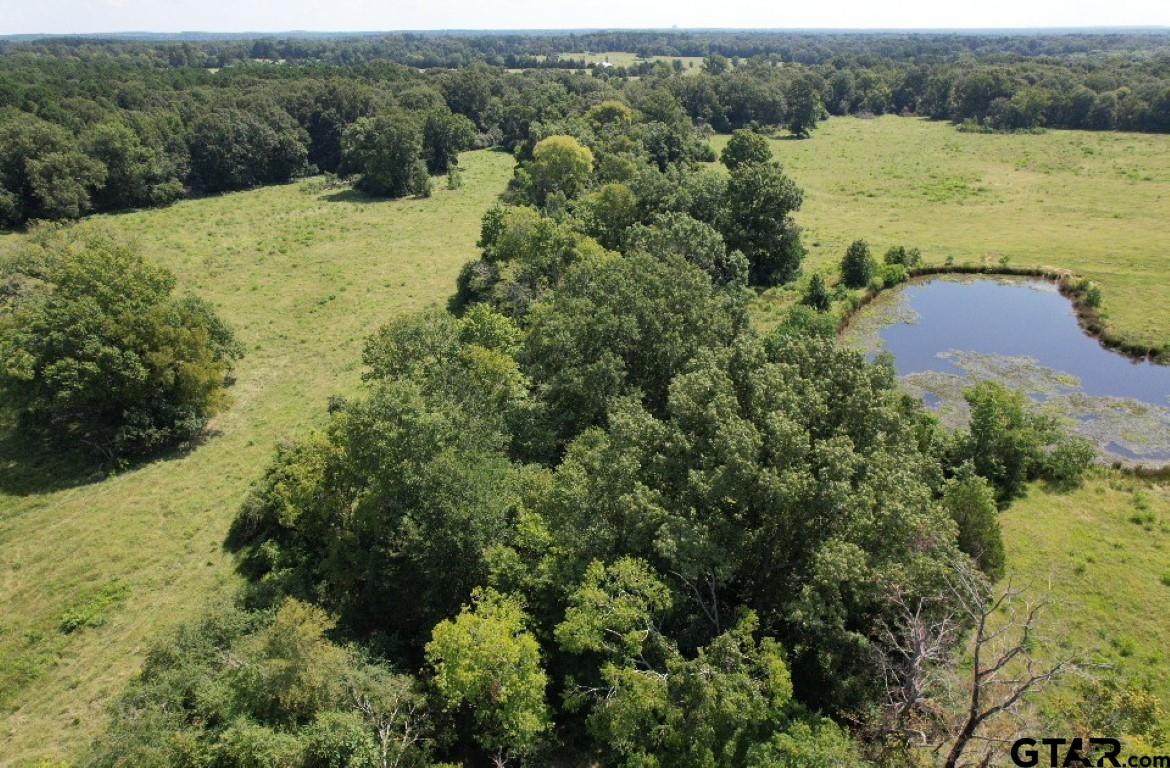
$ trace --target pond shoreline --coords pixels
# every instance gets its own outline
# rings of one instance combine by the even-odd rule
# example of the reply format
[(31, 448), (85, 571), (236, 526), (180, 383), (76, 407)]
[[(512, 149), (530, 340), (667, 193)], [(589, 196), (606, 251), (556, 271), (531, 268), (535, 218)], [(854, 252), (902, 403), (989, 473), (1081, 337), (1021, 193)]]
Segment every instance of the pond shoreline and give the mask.
[[(1131, 362), (1164, 366), (1170, 363), (1170, 345), (1159, 349), (1134, 344), (1109, 333), (1088, 298), (1094, 287), (1092, 283), (1071, 271), (1048, 268), (1016, 268), (999, 265), (937, 265), (910, 269), (908, 279), (898, 284), (880, 288), (868, 287), (861, 293), (852, 295), (844, 304), (837, 328), (839, 339), (856, 328), (861, 319), (859, 313), (885, 292), (901, 287), (929, 285), (934, 279), (944, 279), (949, 276), (968, 277), (975, 279), (1015, 278), (1040, 282), (1054, 286), (1059, 294), (1070, 302), (1077, 325), (1077, 332), (1097, 343), (1100, 348)], [(1108, 448), (1103, 449), (1101, 464), (1134, 476), (1151, 480), (1170, 480), (1170, 461), (1165, 462), (1159, 457), (1151, 461), (1136, 457), (1120, 458)]]
[[(1055, 285), (1061, 294), (1071, 301), (1080, 329), (1087, 335), (1096, 340), (1104, 347), (1137, 362), (1145, 361), (1163, 365), (1170, 364), (1170, 344), (1158, 348), (1132, 342), (1108, 329), (1096, 308), (1090, 305), (1088, 298), (1091, 282), (1069, 270), (988, 265), (952, 264), (915, 267), (907, 271), (909, 281), (929, 277), (951, 275), (967, 275), (1025, 277), (1044, 280)], [(905, 284), (905, 282), (875, 290), (867, 287), (857, 299), (850, 302), (838, 324), (838, 336), (845, 331), (856, 314), (883, 293)]]

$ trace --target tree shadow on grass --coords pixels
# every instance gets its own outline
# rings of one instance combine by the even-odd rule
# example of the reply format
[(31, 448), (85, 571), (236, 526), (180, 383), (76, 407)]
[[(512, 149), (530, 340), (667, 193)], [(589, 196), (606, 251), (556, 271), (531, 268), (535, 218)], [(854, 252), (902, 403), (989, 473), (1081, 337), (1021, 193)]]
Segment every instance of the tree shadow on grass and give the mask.
[(0, 427), (0, 492), (16, 496), (26, 496), (63, 490), (104, 480), (107, 475), (94, 461), (92, 457), (79, 451), (61, 452), (22, 435), (9, 423), (2, 423)]
[(388, 197), (372, 196), (358, 190), (351, 188), (336, 191), (322, 195), (322, 199), (331, 202), (337, 202), (367, 204), (381, 203), (402, 198), (392, 198)]
[(20, 434), (9, 419), (0, 418), (0, 493), (16, 496), (27, 496), (60, 491), (101, 482), (114, 475), (137, 470), (154, 463), (181, 459), (220, 433), (215, 430), (206, 430), (195, 438), (150, 454), (123, 460), (116, 467), (96, 457), (93, 452), (50, 445)]

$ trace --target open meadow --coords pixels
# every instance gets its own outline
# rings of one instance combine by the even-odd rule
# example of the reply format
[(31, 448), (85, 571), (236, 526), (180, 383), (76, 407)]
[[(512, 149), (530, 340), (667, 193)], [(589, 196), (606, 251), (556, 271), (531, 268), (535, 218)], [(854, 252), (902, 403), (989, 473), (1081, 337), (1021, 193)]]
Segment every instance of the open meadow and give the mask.
[[(850, 241), (865, 238), (878, 257), (895, 243), (921, 248), (925, 263), (1006, 263), (1018, 267), (1051, 266), (1074, 270), (1101, 284), (1106, 325), (1124, 337), (1153, 347), (1170, 343), (1170, 279), (1166, 235), (1170, 214), (1170, 136), (1057, 130), (1038, 134), (985, 134), (960, 132), (947, 123), (889, 116), (875, 119), (833, 118), (818, 126), (811, 139), (771, 141), (773, 153), (804, 192), (804, 205), (797, 215), (808, 251), (806, 267), (833, 274)], [(712, 142), (718, 152), (728, 139), (719, 135)]]
[(606, 52), (574, 52), (559, 54), (558, 58), (566, 60), (584, 61), (588, 64), (608, 62), (614, 66), (623, 67), (629, 67), (647, 61), (663, 61), (669, 64), (676, 60), (681, 61), (684, 74), (697, 74), (702, 71), (703, 57), (695, 56), (672, 56), (658, 55), (647, 58), (641, 58), (637, 53), (621, 51), (608, 51)]
[[(103, 227), (140, 244), (145, 254), (176, 274), (179, 287), (211, 301), (247, 348), (238, 366), (230, 407), (212, 422), (209, 436), (193, 450), (107, 478), (77, 477), (53, 464), (33, 464), (13, 439), (3, 443), (0, 464), (0, 766), (76, 755), (105, 724), (105, 708), (142, 664), (142, 654), (159, 633), (227, 595), (236, 582), (231, 557), (223, 551), (224, 536), (249, 487), (269, 460), (276, 442), (323, 421), (329, 395), (350, 393), (359, 380), (361, 342), (379, 325), (398, 314), (445, 302), (463, 263), (475, 256), (481, 214), (504, 188), (514, 163), (508, 154), (483, 151), (463, 155), (463, 187), (449, 191), (439, 179), (431, 199), (372, 200), (347, 189), (327, 189), (320, 178), (176, 204), (162, 210), (90, 218), (78, 226)], [(19, 247), (22, 235), (0, 237), (0, 253)]]

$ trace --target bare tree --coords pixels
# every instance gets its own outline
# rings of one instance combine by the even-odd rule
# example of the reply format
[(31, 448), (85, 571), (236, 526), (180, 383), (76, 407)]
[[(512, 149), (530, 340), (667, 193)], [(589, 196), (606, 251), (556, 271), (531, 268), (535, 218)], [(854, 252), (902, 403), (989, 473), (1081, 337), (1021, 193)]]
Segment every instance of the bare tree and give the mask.
[(378, 739), (380, 768), (398, 768), (414, 749), (427, 743), (427, 716), (422, 698), (413, 688), (413, 681), (404, 676), (391, 674), (379, 669), (351, 681), (349, 688), (354, 707), (373, 729)]
[[(956, 563), (945, 594), (910, 601), (898, 593), (889, 598), (898, 617), (894, 626), (879, 627), (879, 663), (887, 690), (881, 736), (898, 738), (901, 748), (928, 748), (937, 753), (945, 752), (945, 768), (967, 765), (989, 765), (996, 746), (1009, 742), (1008, 738), (991, 734), (992, 725), (1018, 715), (1021, 702), (1060, 675), (1075, 669), (1071, 659), (1042, 665), (1029, 652), (1036, 640), (1037, 620), (1046, 603), (1025, 601), (1024, 592), (1009, 581), (1002, 589), (991, 590), (984, 576), (967, 562)], [(970, 671), (959, 672), (956, 665), (966, 651), (971, 661)], [(977, 742), (988, 745), (978, 757), (970, 758)]]
[(882, 739), (897, 738), (900, 747), (937, 748), (945, 731), (946, 713), (937, 702), (946, 687), (949, 663), (959, 638), (961, 624), (954, 611), (937, 598), (919, 598), (912, 603), (899, 591), (888, 598), (899, 616), (896, 626), (882, 625), (879, 632), (880, 648), (878, 663), (885, 683), (886, 699), (881, 733)]

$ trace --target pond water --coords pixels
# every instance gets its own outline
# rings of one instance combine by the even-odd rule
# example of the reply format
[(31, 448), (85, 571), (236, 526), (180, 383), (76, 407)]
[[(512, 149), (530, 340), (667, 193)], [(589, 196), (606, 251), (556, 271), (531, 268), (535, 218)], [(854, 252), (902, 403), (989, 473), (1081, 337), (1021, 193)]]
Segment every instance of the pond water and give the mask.
[(1048, 282), (1016, 279), (943, 277), (912, 283), (885, 293), (858, 314), (845, 334), (847, 340), (872, 352), (882, 349), (891, 353), (905, 388), (923, 399), (947, 425), (958, 426), (969, 416), (961, 392), (979, 380), (992, 380), (1025, 391), (1038, 407), (1061, 417), (1070, 429), (1095, 442), (1104, 457), (1129, 463), (1162, 464), (1170, 461), (1170, 366), (1134, 361), (1103, 347), (1080, 329), (1070, 301)]

